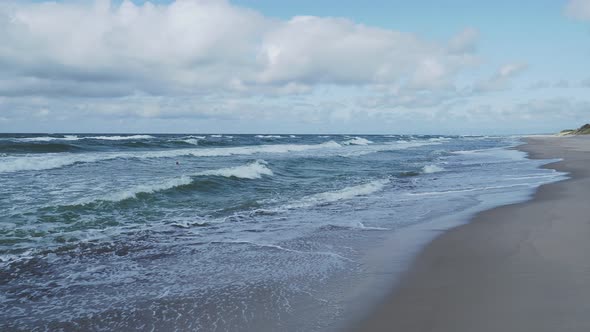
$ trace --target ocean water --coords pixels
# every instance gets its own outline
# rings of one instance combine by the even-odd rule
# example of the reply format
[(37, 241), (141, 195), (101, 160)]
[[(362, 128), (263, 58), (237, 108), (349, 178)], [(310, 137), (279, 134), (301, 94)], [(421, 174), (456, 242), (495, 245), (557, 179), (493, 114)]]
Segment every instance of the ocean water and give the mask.
[(526, 199), (538, 185), (565, 178), (563, 174), (538, 167), (548, 161), (528, 160), (524, 153), (507, 148), (519, 144), (519, 137), (386, 135), (121, 135), (1, 134), (0, 139), (0, 330), (173, 330), (234, 331), (284, 330), (303, 331), (334, 329), (359, 302), (350, 297), (351, 289), (360, 294), (372, 287), (366, 280), (375, 267), (371, 255), (379, 248), (387, 253), (388, 240), (408, 229), (440, 219), (458, 219), (462, 212), (474, 212), (493, 205)]

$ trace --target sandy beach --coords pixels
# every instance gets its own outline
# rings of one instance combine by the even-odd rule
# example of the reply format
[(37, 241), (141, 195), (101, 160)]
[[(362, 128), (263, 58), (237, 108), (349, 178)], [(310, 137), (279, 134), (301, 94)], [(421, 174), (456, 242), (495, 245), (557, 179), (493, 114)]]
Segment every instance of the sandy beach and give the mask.
[(564, 160), (544, 167), (569, 172), (570, 179), (540, 187), (530, 201), (496, 208), (477, 214), (470, 223), (453, 229), (436, 238), (420, 253), (411, 267), (403, 276), (399, 285), (369, 316), (353, 329), (360, 331), (446, 331), (450, 332), (497, 331), (590, 331), (590, 228), (590, 137), (533, 137), (525, 139), (528, 144), (517, 147), (536, 159), (559, 158)]

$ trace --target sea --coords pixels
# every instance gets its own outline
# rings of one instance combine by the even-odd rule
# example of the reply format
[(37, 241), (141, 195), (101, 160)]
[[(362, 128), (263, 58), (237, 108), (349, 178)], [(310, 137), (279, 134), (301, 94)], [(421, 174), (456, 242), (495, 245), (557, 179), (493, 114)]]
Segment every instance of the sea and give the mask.
[(115, 134), (0, 134), (0, 330), (5, 331), (327, 331), (340, 329), (388, 293), (421, 247), (449, 228), (467, 222), (474, 213), (495, 206), (528, 200), (539, 185), (564, 179), (567, 175), (539, 167), (555, 160), (532, 160), (513, 147), (523, 143), (519, 136), (376, 135), (339, 135)]

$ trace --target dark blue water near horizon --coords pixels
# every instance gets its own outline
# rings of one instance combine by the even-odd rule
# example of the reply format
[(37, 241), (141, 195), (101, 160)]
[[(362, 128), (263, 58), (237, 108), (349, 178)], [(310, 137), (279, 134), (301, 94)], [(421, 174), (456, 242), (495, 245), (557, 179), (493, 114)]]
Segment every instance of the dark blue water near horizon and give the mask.
[(250, 330), (282, 330), (305, 331), (333, 329), (351, 308), (345, 290), (359, 287), (370, 267), (370, 254), (393, 233), (490, 203), (499, 198), (523, 199), (541, 184), (562, 179), (564, 175), (538, 167), (545, 162), (528, 160), (524, 153), (508, 148), (520, 144), (519, 136), (370, 135), (61, 134), (0, 134), (0, 330)]

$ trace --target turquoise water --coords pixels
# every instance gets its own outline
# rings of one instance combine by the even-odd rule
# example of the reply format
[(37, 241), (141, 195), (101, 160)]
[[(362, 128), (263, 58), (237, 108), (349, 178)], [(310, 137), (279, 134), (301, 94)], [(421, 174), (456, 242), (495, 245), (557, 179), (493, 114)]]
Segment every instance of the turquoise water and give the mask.
[(479, 205), (483, 195), (525, 194), (543, 183), (560, 179), (563, 175), (537, 167), (544, 162), (528, 160), (522, 152), (504, 149), (519, 143), (518, 137), (489, 137), (369, 135), (106, 135), (1, 134), (0, 143), (0, 329), (77, 329), (278, 330), (321, 330), (329, 328), (346, 310), (335, 280), (355, 279), (364, 270), (363, 255), (387, 236), (402, 229)]

